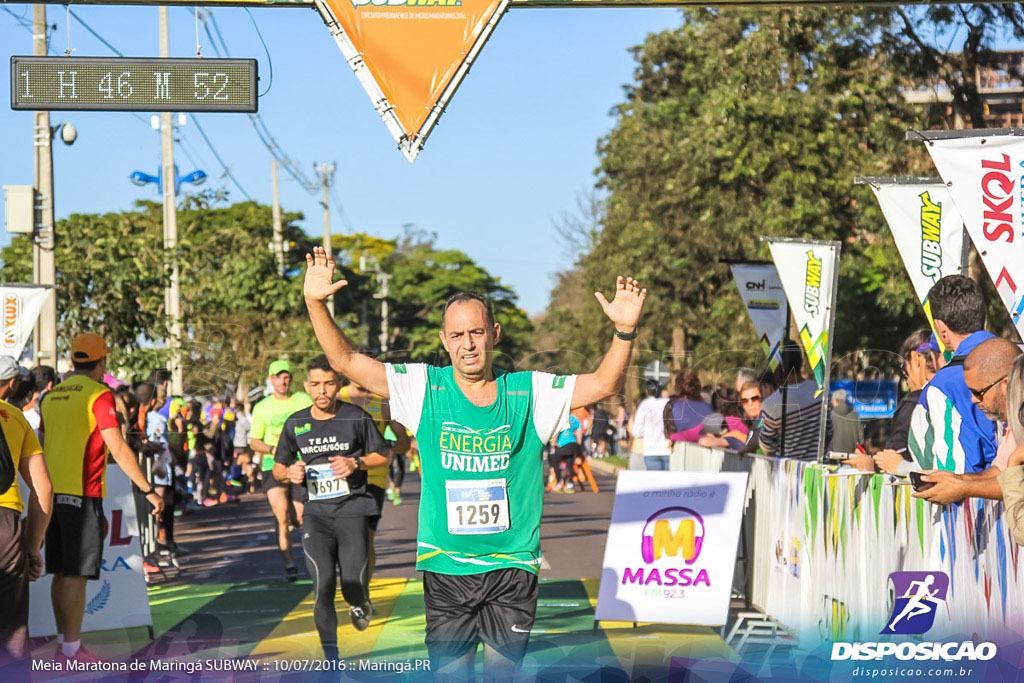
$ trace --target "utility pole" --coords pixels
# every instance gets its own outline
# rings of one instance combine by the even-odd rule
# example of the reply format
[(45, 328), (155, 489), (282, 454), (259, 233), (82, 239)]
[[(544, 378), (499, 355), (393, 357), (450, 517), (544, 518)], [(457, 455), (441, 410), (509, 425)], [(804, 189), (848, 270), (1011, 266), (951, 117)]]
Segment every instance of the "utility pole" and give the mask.
[[(168, 346), (171, 353), (169, 368), (171, 375), (171, 395), (183, 395), (183, 377), (181, 351), (182, 332), (180, 302), (180, 272), (177, 254), (178, 237), (177, 230), (176, 199), (176, 175), (174, 165), (172, 112), (164, 112), (160, 114), (162, 150), (162, 180), (164, 247), (165, 255), (169, 255), (171, 260), (169, 285), (165, 292), (165, 307), (170, 323)], [(162, 5), (159, 9), (159, 44), (161, 57), (169, 57), (169, 47), (167, 13), (167, 7)]]
[[(320, 175), (323, 193), (322, 203), (324, 223), (324, 228), (323, 247), (328, 258), (333, 258), (333, 254), (331, 242), (329, 204), (329, 189), (332, 182), (335, 169), (335, 164), (321, 164), (314, 166), (316, 172)], [(335, 311), (333, 295), (327, 299), (327, 306), (333, 319)]]
[(277, 163), (277, 159), (272, 157), (272, 195), (273, 201), (272, 210), (273, 232), (273, 246), (277, 267), (278, 275), (283, 277), (284, 273), (284, 258), (281, 209), (279, 201)]
[[(37, 111), (34, 115), (34, 131), (36, 210), (33, 247), (34, 283), (45, 285), (56, 285), (55, 256), (55, 235), (53, 182), (52, 135), (49, 111)], [(57, 322), (56, 295), (47, 298), (41, 311), (34, 338), (35, 363), (44, 363), (57, 367)], [(33, 7), (33, 55), (47, 56), (47, 41), (46, 7), (42, 3)]]

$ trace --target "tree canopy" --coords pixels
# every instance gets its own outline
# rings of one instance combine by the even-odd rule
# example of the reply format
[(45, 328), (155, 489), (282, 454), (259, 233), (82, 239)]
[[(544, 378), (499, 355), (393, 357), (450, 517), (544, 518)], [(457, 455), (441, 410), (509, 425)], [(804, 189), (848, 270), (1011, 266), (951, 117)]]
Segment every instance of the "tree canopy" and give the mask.
[[(279, 275), (272, 247), (272, 208), (254, 202), (212, 207), (204, 196), (186, 200), (178, 212), (179, 248), (175, 254), (163, 251), (162, 208), (158, 203), (140, 202), (135, 210), (101, 215), (75, 214), (57, 223), (58, 348), (65, 354), (74, 335), (86, 330), (104, 334), (111, 349), (111, 366), (129, 377), (142, 377), (169, 360), (164, 341), (169, 333), (163, 292), (168, 279), (165, 266), (177, 258), (181, 274), (181, 305), (186, 336), (183, 342), (186, 393), (221, 394), (227, 387), (261, 385), (270, 361), (283, 356), (300, 365), (319, 352), (301, 295), (305, 255), (315, 243), (297, 225), (300, 213), (284, 213), (285, 275)], [(504, 332), (499, 351), (515, 356), (521, 352), (531, 327), (513, 292), (462, 252), (436, 248), (434, 236), (411, 232), (399, 240), (385, 240), (362, 234), (336, 240), (344, 277), (351, 283), (336, 296), (336, 318), (356, 342), (377, 354), (381, 321), (377, 281), (359, 270), (359, 255), (374, 255), (391, 276), (390, 319), (392, 358), (404, 360), (443, 360), (439, 337), (441, 304), (448, 295), (460, 289), (472, 289), (491, 296)], [(31, 281), (31, 244), (27, 236), (17, 236), (1, 253), (0, 277), (9, 282)]]
[[(474, 291), (485, 295), (491, 300), (496, 321), (501, 325), (502, 334), (496, 349), (496, 365), (512, 370), (528, 347), (532, 326), (525, 312), (517, 306), (515, 292), (476, 263), (463, 251), (443, 249), (436, 247), (436, 235), (409, 229), (401, 239), (389, 241), (362, 234), (341, 237), (340, 251), (348, 257), (345, 266), (346, 278), (350, 269), (355, 277), (349, 280), (356, 285), (348, 295), (358, 294), (350, 304), (356, 306), (357, 300), (371, 303), (362, 333), (364, 345), (380, 351), (379, 337), (381, 329), (380, 302), (371, 296), (379, 290), (368, 275), (359, 270), (360, 256), (372, 256), (391, 277), (389, 285), (389, 358), (447, 364), (448, 360), (439, 336), (443, 303), (450, 295), (463, 290)], [(339, 295), (346, 296), (347, 286)]]
[(598, 186), (604, 193), (591, 246), (582, 254), (575, 271), (560, 276), (542, 329), (562, 347), (575, 338), (580, 365), (591, 363), (607, 342), (606, 325), (587, 305), (590, 292), (600, 288), (611, 272), (635, 275), (651, 292), (642, 322), (641, 347), (662, 354), (670, 349), (708, 359), (711, 367), (736, 364), (726, 351), (759, 349), (724, 260), (770, 258), (760, 236), (784, 236), (841, 240), (843, 253), (836, 345), (839, 352), (863, 347), (892, 348), (903, 334), (925, 322), (878, 207), (867, 187), (854, 185), (854, 176), (928, 174), (926, 152), (904, 141), (906, 129), (928, 124), (898, 94), (908, 70), (891, 59), (881, 39), (898, 31), (892, 14), (833, 8), (772, 9), (688, 10), (681, 28), (650, 35), (634, 51), (637, 67), (610, 133), (599, 142)]

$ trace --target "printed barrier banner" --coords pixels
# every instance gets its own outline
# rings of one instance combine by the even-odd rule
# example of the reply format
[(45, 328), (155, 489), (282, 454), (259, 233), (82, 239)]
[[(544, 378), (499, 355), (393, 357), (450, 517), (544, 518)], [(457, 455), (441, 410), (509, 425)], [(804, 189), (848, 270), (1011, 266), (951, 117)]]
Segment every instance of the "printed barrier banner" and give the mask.
[(931, 316), (926, 295), (936, 282), (947, 275), (962, 274), (964, 265), (964, 232), (963, 221), (945, 185), (938, 182), (922, 182), (913, 183), (871, 183), (871, 187), (886, 219), (917, 296), (923, 305), (931, 325)]
[(781, 357), (781, 343), (786, 334), (788, 323), (788, 308), (784, 291), (776, 268), (770, 264), (733, 264), (731, 269), (741, 297), (768, 360), (770, 369), (774, 371), (778, 367)]
[(507, 7), (507, 0), (316, 0), (320, 11), (343, 53), (401, 149), (410, 162), (414, 160), (449, 99)]
[(702, 625), (723, 625), (727, 620), (742, 512), (745, 500), (747, 472), (733, 472), (716, 474), (624, 471), (619, 474), (610, 526), (607, 539), (595, 619)]
[[(107, 496), (104, 502), (105, 522), (104, 546), (100, 580), (87, 582), (85, 611), (82, 627), (82, 632), (89, 632), (152, 625), (145, 579), (135, 504), (130, 481), (117, 464), (109, 464), (106, 473)], [(30, 585), (29, 633), (33, 637), (56, 635), (56, 627), (51, 606), (50, 587), (53, 576), (45, 574)], [(22, 495), (27, 501), (27, 492), (22, 481)]]
[(3, 306), (2, 331), (0, 335), (0, 354), (19, 359), (32, 334), (38, 316), (48, 296), (53, 296), (53, 287), (12, 284), (0, 284), (0, 300)]
[(804, 240), (790, 240), (767, 238), (770, 250), (799, 332), (801, 342), (806, 352), (810, 368), (819, 387), (824, 387), (831, 353), (831, 329), (834, 322), (834, 305), (839, 253), (839, 243)]
[(1019, 333), (1024, 334), (1024, 221), (1021, 180), (1024, 175), (1024, 136), (994, 135), (928, 140), (926, 146), (939, 173), (945, 182), (987, 270)]
[(761, 607), (785, 624), (800, 624), (801, 589), (807, 570), (805, 549), (805, 523), (801, 513), (804, 494), (802, 484), (802, 473), (809, 463), (791, 460), (780, 460), (778, 468), (774, 469), (769, 480), (772, 492), (761, 504), (765, 506), (767, 525), (766, 533), (770, 542), (770, 556), (767, 560), (768, 572), (767, 600)]
[[(892, 485), (889, 477), (845, 470), (836, 475), (816, 464), (756, 456), (752, 473), (764, 466), (765, 472), (752, 477), (752, 503), (746, 514), (755, 514), (758, 532), (770, 541), (753, 539), (753, 568), (770, 567), (768, 573), (755, 571), (751, 602), (799, 636), (800, 645), (810, 650), (822, 644), (882, 640), (881, 633), (899, 633), (901, 609), (894, 581), (904, 574), (934, 575), (936, 590), (948, 586), (934, 601), (935, 610), (923, 632), (927, 641), (970, 639), (974, 634), (1001, 647), (1024, 636), (1024, 568), (1019, 547), (1003, 519), (1003, 502), (969, 499), (958, 505), (938, 506), (913, 497), (909, 485)], [(682, 443), (677, 444), (672, 467), (683, 463), (702, 472), (715, 472), (753, 458)]]

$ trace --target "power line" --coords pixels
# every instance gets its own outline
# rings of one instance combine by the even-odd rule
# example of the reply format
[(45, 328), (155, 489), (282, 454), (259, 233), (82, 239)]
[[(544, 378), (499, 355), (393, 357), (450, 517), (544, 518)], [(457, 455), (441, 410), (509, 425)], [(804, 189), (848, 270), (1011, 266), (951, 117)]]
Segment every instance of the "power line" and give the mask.
[[(71, 15), (82, 24), (83, 27), (119, 56), (123, 57), (125, 56), (114, 48), (72, 11), (69, 11)], [(23, 16), (19, 16), (5, 6), (0, 6), (5, 11), (9, 14), (24, 28), (31, 34), (34, 30), (31, 23)], [(47, 51), (48, 55), (57, 55), (51, 48), (50, 34), (53, 32), (48, 24), (47, 29)], [(129, 112), (132, 116), (149, 128), (149, 124), (138, 112)]]
[[(301, 170), (300, 166), (286, 154), (274, 137), (266, 123), (258, 114), (250, 114), (249, 118), (257, 135), (266, 148), (290, 176), (300, 184), (306, 192), (312, 195), (320, 191), (321, 187), (320, 183), (307, 177)], [(225, 55), (230, 57), (230, 52), (212, 10), (206, 10), (203, 20), (206, 33), (215, 51), (219, 56), (222, 48)], [(336, 185), (331, 184), (330, 191), (339, 215), (348, 232), (355, 232), (352, 224), (336, 192)], [(265, 41), (255, 20), (249, 9), (245, 7), (267, 56), (271, 82), (260, 96), (265, 95), (271, 87), (273, 76), (272, 59)], [(207, 15), (220, 43), (220, 49), (206, 25)]]
[[(313, 195), (321, 191), (321, 184), (305, 175), (297, 163), (289, 157), (274, 137), (266, 123), (258, 113), (248, 115), (257, 136), (270, 153), (290, 176), (300, 184), (307, 193)], [(200, 14), (204, 29), (212, 47), (217, 55), (232, 56), (212, 10), (207, 9)], [(336, 185), (331, 184), (330, 191), (339, 216), (348, 232), (354, 232), (353, 226), (336, 192)], [(264, 48), (270, 70), (270, 79), (272, 85), (272, 59), (265, 41), (255, 20), (249, 9), (245, 9)], [(261, 96), (270, 90), (270, 84)], [(209, 30), (212, 23), (213, 33)]]
[(183, 136), (179, 136), (175, 141), (178, 142), (180, 149), (193, 167), (201, 167), (205, 164), (198, 163), (193, 156), (190, 144), (186, 144), (186, 141)]
[(262, 97), (270, 91), (273, 81), (273, 62), (269, 50), (258, 26), (248, 7), (244, 8), (244, 10), (247, 14), (252, 22), (254, 28), (261, 43), (264, 48), (268, 63), (269, 73), (269, 81), (266, 90), (258, 96)]
[(104, 45), (118, 56), (125, 57), (125, 55), (118, 50), (105, 39), (83, 20), (74, 11), (69, 9), (70, 15), (74, 18), (92, 35)]
[(211, 151), (224, 170), (224, 172), (247, 200), (254, 201), (250, 195), (245, 190), (234, 176), (230, 169), (220, 156), (207, 135), (196, 116), (192, 113), (191, 118), (197, 129)]
[[(117, 55), (121, 57), (125, 57), (125, 55), (119, 51), (99, 34), (70, 8), (68, 8), (68, 13), (92, 35), (109, 49)], [(149, 123), (138, 112), (131, 112), (131, 115), (145, 125), (149, 126)]]
[(25, 16), (19, 16), (12, 10), (5, 6), (0, 6), (0, 9), (2, 9), (13, 17), (16, 22), (31, 33), (33, 31), (32, 24), (27, 19), (27, 11)]
[[(222, 166), (224, 173), (232, 182), (246, 199), (253, 201), (251, 196), (246, 192), (217, 151), (209, 137), (206, 134), (194, 113), (191, 117), (197, 129), (218, 162)], [(104, 38), (72, 10), (69, 10), (70, 14), (91, 34), (110, 50), (120, 57), (126, 56), (122, 53)], [(133, 113), (134, 116), (145, 123), (145, 120), (137, 113)]]
[(331, 184), (330, 191), (331, 196), (337, 209), (337, 211), (345, 227), (349, 233), (354, 233), (355, 230), (346, 212), (345, 211), (336, 191), (337, 184)]
[[(320, 191), (320, 183), (309, 178), (302, 172), (298, 164), (289, 157), (277, 142), (264, 121), (258, 113), (248, 115), (258, 137), (262, 143), (288, 174), (300, 184), (306, 192), (312, 195)], [(201, 20), (212, 47), (218, 56), (224, 55), (230, 58), (230, 51), (223, 36), (212, 10), (206, 10), (201, 15)], [(220, 46), (211, 31), (209, 24), (212, 24), (213, 30), (219, 40)], [(268, 57), (269, 61), (269, 50), (267, 50)]]

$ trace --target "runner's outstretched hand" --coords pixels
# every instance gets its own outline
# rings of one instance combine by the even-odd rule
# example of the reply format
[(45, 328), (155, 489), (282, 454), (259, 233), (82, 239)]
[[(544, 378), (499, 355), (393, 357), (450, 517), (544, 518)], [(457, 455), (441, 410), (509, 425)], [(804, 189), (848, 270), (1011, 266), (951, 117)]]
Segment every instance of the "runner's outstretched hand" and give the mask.
[(606, 315), (614, 324), (617, 329), (623, 332), (631, 332), (637, 325), (643, 304), (647, 294), (647, 289), (641, 289), (638, 281), (630, 277), (618, 276), (616, 282), (616, 288), (613, 300), (609, 302), (601, 292), (595, 292), (595, 296), (601, 305)]
[(319, 301), (324, 301), (349, 283), (345, 280), (334, 281), (335, 261), (328, 256), (323, 247), (314, 247), (313, 254), (306, 254), (307, 270), (304, 281), (303, 293), (306, 300)]

